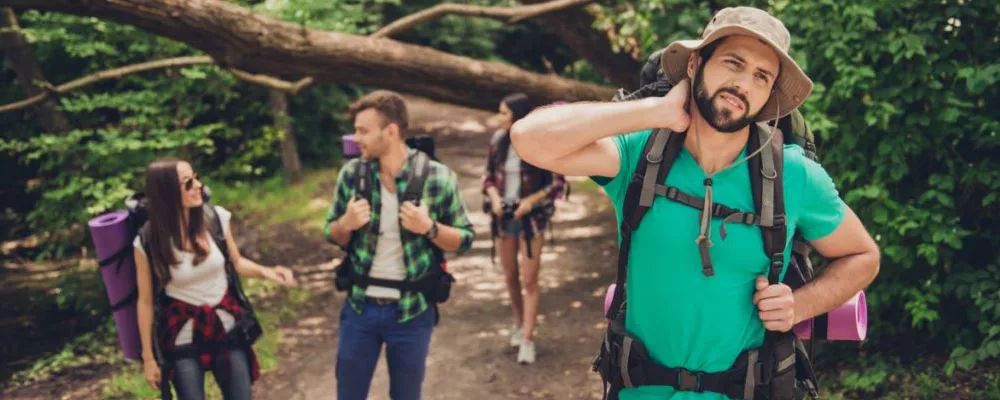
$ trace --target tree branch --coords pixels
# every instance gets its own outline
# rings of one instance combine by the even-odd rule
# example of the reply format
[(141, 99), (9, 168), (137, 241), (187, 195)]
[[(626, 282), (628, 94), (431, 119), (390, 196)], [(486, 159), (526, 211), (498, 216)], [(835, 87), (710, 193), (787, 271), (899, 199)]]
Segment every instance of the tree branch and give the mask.
[(258, 74), (253, 74), (230, 67), (229, 71), (238, 78), (245, 81), (263, 86), (289, 94), (294, 95), (303, 89), (314, 83), (313, 77), (306, 77), (294, 82), (284, 81), (270, 76)]
[[(102, 71), (91, 74), (57, 86), (45, 85), (43, 91), (23, 100), (0, 106), (0, 113), (8, 112), (30, 107), (43, 102), (50, 98), (74, 91), (83, 87), (107, 80), (118, 79), (127, 75), (159, 69), (198, 65), (215, 64), (214, 60), (208, 56), (186, 56), (150, 61)], [(294, 95), (304, 88), (313, 83), (313, 78), (307, 77), (295, 82), (289, 82), (267, 76), (253, 74), (233, 68), (227, 69), (241, 80), (267, 87)]]
[(442, 3), (396, 20), (370, 35), (372, 38), (390, 37), (407, 30), (419, 24), (451, 14), (491, 18), (502, 20), (510, 24), (551, 12), (581, 6), (592, 2), (595, 0), (555, 0), (534, 5), (507, 7), (484, 6), (450, 3)]

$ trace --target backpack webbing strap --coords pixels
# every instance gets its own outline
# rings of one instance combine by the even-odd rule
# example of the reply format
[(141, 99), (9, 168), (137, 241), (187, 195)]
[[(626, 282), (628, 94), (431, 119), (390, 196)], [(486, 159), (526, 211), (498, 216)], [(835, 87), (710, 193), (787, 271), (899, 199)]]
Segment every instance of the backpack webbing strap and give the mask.
[[(761, 216), (762, 222), (760, 227), (765, 251), (769, 260), (767, 276), (769, 284), (780, 284), (780, 275), (784, 265), (784, 250), (787, 236), (783, 190), (783, 137), (779, 129), (763, 124), (753, 124), (751, 128), (749, 143), (751, 151), (765, 146), (758, 157), (753, 157), (749, 161), (751, 185), (757, 211)], [(787, 336), (795, 334), (788, 332), (766, 331), (757, 366), (755, 365), (756, 385), (780, 398), (777, 393), (786, 394), (789, 388), (766, 387), (773, 383), (772, 378), (781, 371), (794, 367), (794, 358), (779, 360), (775, 358), (775, 353), (790, 354), (794, 357), (794, 349), (777, 349), (778, 346), (787, 347), (794, 347), (794, 340), (788, 340)], [(764, 143), (771, 129), (774, 129), (774, 134), (769, 143)]]
[(248, 315), (253, 316), (255, 315), (252, 305), (242, 289), (242, 284), (237, 271), (233, 263), (221, 219), (218, 214), (213, 205), (205, 203), (202, 208), (208, 224), (207, 229), (212, 239), (224, 257), (224, 264), (227, 274), (228, 282), (238, 302)]
[(430, 172), (430, 159), (428, 155), (421, 151), (417, 151), (414, 156), (414, 168), (406, 189), (400, 201), (412, 201), (415, 205), (419, 205), (422, 197), (424, 184)]

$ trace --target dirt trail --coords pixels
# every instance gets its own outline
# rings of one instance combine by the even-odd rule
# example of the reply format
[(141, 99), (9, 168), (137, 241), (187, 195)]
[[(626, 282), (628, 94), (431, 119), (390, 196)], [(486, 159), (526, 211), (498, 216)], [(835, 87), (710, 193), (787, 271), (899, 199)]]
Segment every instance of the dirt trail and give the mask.
[[(545, 246), (540, 277), (541, 291), (540, 319), (536, 339), (539, 360), (528, 367), (515, 363), (516, 349), (507, 345), (510, 323), (509, 303), (500, 266), (491, 264), (487, 216), (481, 212), (480, 182), (488, 141), (496, 127), (489, 113), (412, 98), (409, 105), (413, 129), (435, 135), (440, 159), (458, 174), (464, 202), (477, 233), (472, 250), (460, 257), (449, 256), (449, 268), (459, 280), (450, 301), (441, 307), (441, 321), (433, 334), (424, 389), (424, 399), (599, 399), (601, 383), (589, 367), (604, 327), (600, 309), (605, 286), (614, 279), (615, 228), (608, 202), (593, 186), (574, 180), (571, 200), (559, 202), (553, 233), (555, 239)], [(295, 269), (301, 284), (314, 293), (314, 300), (299, 320), (281, 328), (280, 369), (266, 373), (254, 386), (255, 399), (287, 400), (335, 398), (335, 364), (338, 318), (344, 295), (332, 291), (333, 258), (342, 256), (334, 247), (291, 226), (272, 227), (266, 232), (247, 226), (240, 240), (243, 252), (266, 263), (282, 263)], [(2, 393), (4, 399), (46, 399), (58, 397), (79, 399), (98, 398), (101, 382), (110, 372), (91, 377), (65, 377)], [(388, 399), (388, 376), (383, 353), (370, 392), (370, 399)], [(328, 205), (333, 183), (313, 201)]]
[[(450, 257), (449, 266), (459, 283), (450, 301), (441, 308), (441, 322), (433, 334), (424, 389), (425, 399), (579, 399), (600, 398), (600, 381), (588, 368), (603, 328), (600, 310), (604, 287), (614, 278), (612, 265), (615, 256), (614, 227), (608, 202), (595, 190), (581, 190), (578, 181), (569, 202), (560, 202), (554, 228), (554, 242), (545, 248), (541, 276), (541, 313), (537, 337), (538, 361), (529, 367), (515, 363), (516, 349), (507, 346), (510, 323), (509, 303), (500, 267), (491, 263), (487, 216), (481, 212), (480, 180), (488, 142), (493, 130), (486, 113), (414, 99), (411, 103), (413, 124), (416, 129), (435, 134), (440, 159), (458, 173), (464, 201), (478, 233), (472, 250), (461, 257)], [(327, 305), (284, 332), (286, 340), (297, 342), (282, 360), (282, 370), (264, 377), (255, 388), (259, 398), (288, 400), (334, 398), (337, 314), (344, 296), (327, 294), (323, 298)], [(378, 366), (370, 394), (371, 399), (388, 399), (388, 376), (383, 356)]]

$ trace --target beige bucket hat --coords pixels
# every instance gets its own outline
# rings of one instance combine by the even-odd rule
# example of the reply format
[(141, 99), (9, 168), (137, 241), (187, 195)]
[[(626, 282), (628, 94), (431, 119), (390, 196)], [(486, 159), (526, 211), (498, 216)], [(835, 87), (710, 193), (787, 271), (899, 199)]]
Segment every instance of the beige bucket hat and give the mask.
[(811, 80), (788, 54), (790, 43), (790, 34), (781, 21), (764, 11), (753, 7), (733, 7), (720, 10), (706, 26), (700, 40), (682, 40), (676, 41), (667, 46), (662, 53), (661, 63), (664, 74), (672, 83), (687, 78), (687, 67), (689, 56), (692, 51), (698, 50), (718, 40), (731, 35), (744, 35), (758, 38), (775, 50), (780, 60), (780, 70), (771, 96), (759, 112), (755, 120), (764, 121), (783, 117), (801, 105), (812, 91), (813, 84)]

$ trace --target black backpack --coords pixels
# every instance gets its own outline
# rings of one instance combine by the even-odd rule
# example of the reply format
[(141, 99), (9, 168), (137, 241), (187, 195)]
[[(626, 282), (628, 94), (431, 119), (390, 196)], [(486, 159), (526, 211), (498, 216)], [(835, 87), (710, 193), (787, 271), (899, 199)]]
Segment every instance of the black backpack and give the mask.
[[(419, 279), (414, 281), (397, 281), (370, 277), (367, 270), (363, 276), (355, 273), (349, 256), (345, 256), (335, 272), (335, 285), (338, 291), (349, 291), (353, 285), (365, 288), (370, 285), (392, 288), (402, 291), (413, 291), (422, 293), (430, 303), (435, 306), (448, 300), (452, 286), (455, 281), (454, 276), (445, 270), (445, 260), (443, 252), (440, 248), (432, 245), (433, 257), (430, 269)], [(417, 205), (421, 202), (425, 182), (430, 173), (431, 156), (422, 151), (417, 151), (414, 155), (414, 172), (411, 176), (405, 191), (399, 198), (400, 202), (410, 201)], [(362, 197), (371, 201), (372, 195), (371, 180), (374, 164), (367, 161), (361, 161), (358, 171), (358, 191)], [(359, 231), (352, 234), (349, 244), (345, 249), (351, 249)], [(373, 224), (369, 224), (366, 229), (378, 229)]]
[[(598, 354), (593, 361), (593, 370), (599, 373), (605, 385), (605, 398), (616, 399), (623, 388), (650, 385), (663, 385), (686, 391), (710, 391), (725, 394), (733, 398), (783, 400), (818, 396), (817, 383), (808, 352), (793, 332), (766, 332), (763, 346), (740, 353), (730, 370), (717, 373), (707, 373), (663, 366), (652, 359), (640, 340), (625, 329), (625, 286), (632, 235), (657, 195), (701, 210), (704, 199), (663, 184), (669, 170), (683, 146), (685, 134), (659, 129), (650, 134), (626, 192), (620, 229), (621, 239), (615, 292), (607, 316), (609, 323)], [(748, 160), (756, 213), (745, 213), (716, 202), (711, 209), (712, 216), (724, 219), (723, 236), (725, 223), (740, 223), (759, 226), (762, 233), (765, 252), (771, 261), (768, 270), (769, 284), (777, 284), (785, 260), (783, 254), (788, 233), (785, 218), (783, 187), (783, 145), (785, 137), (780, 127), (786, 126), (811, 158), (815, 158), (815, 147), (812, 143), (812, 136), (797, 110), (792, 115), (779, 121), (778, 128), (764, 124), (752, 124), (748, 145), (751, 152), (761, 149), (761, 153)], [(641, 88), (632, 94), (619, 91), (614, 100), (619, 101), (666, 94), (673, 85), (662, 76), (659, 53), (653, 53), (640, 76)], [(808, 244), (796, 238), (784, 283), (795, 289), (805, 284), (813, 275)], [(703, 254), (703, 270), (707, 276), (713, 274), (711, 265)], [(775, 133), (770, 144), (763, 147), (767, 139), (767, 132)]]
[(433, 137), (429, 135), (415, 135), (413, 136), (409, 136), (405, 139), (405, 143), (411, 148), (415, 149), (424, 153), (434, 161), (438, 161), (436, 154), (436, 145)]

